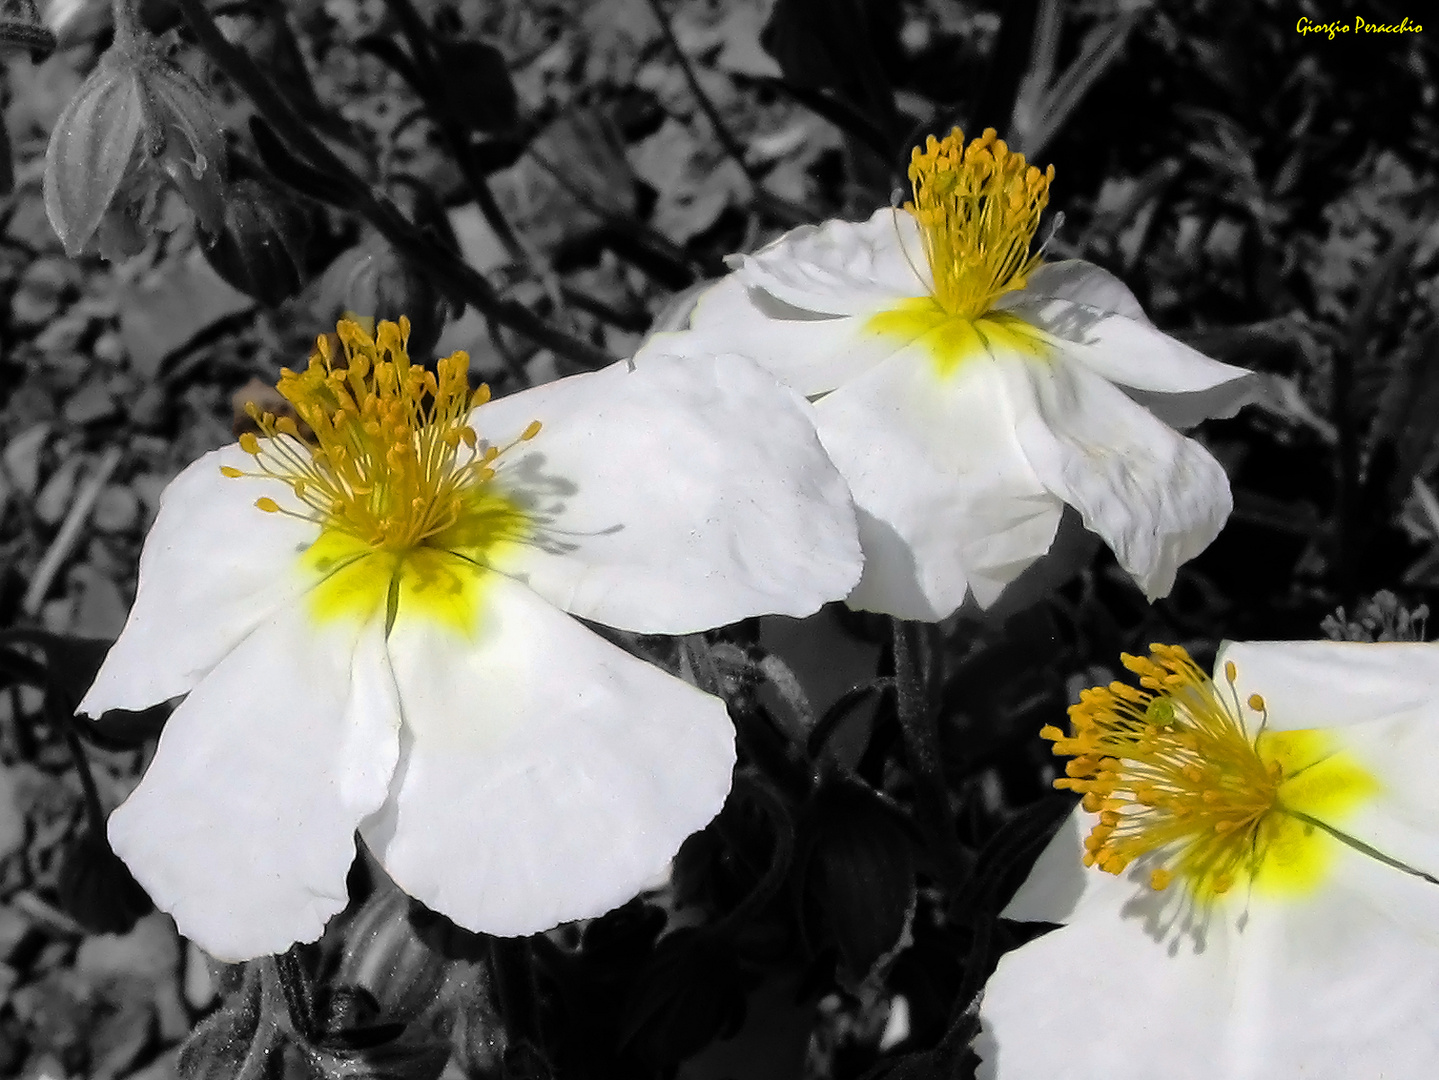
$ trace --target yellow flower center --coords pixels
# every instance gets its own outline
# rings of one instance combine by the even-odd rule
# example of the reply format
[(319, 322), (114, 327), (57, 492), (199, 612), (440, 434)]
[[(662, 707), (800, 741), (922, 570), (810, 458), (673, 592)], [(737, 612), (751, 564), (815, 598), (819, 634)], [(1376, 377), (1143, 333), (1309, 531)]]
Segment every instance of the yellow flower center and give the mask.
[(962, 131), (957, 127), (941, 141), (930, 135), (923, 150), (914, 148), (908, 172), (915, 197), (904, 205), (919, 225), (934, 282), (934, 298), (948, 314), (973, 320), (987, 313), (1001, 294), (1024, 287), (1028, 275), (1041, 263), (1040, 255), (1030, 255), (1031, 243), (1048, 200), (1048, 188), (1055, 172), (1051, 164), (1044, 172), (1027, 164), (1023, 154), (1011, 152), (992, 127), (964, 147)]
[(294, 408), (297, 419), (248, 408), (263, 437), (247, 432), (239, 446), (256, 460), (252, 473), (224, 465), (220, 471), (227, 477), (264, 477), (284, 482), (304, 509), (288, 509), (266, 495), (254, 501), (258, 509), (314, 521), (322, 534), (305, 554), (306, 565), (328, 579), (312, 599), (319, 614), (367, 614), (387, 594), (391, 621), (400, 593), (429, 593), (442, 614), (462, 625), (472, 594), (473, 565), (490, 545), (523, 532), (524, 512), (490, 486), (496, 460), (509, 449), (538, 435), (541, 425), (533, 420), (515, 442), (503, 447), (483, 443), (468, 422), (470, 411), (490, 398), (486, 384), (470, 391), (467, 354), (458, 352), (437, 362), (437, 374), (411, 362), (406, 351), (410, 324), (403, 316), (398, 324), (381, 321), (373, 338), (355, 321), (341, 321), (336, 328), (344, 352), (337, 355), (328, 337), (321, 335), (303, 373), (283, 368), (277, 390)]
[[(1155, 644), (1149, 657), (1123, 656), (1124, 665), (1139, 676), (1142, 689), (1119, 682), (1086, 690), (1070, 712), (1072, 734), (1048, 725), (1041, 734), (1054, 742), (1054, 753), (1073, 756), (1057, 786), (1082, 793), (1084, 809), (1099, 816), (1085, 843), (1084, 863), (1118, 875), (1141, 857), (1152, 855), (1151, 886), (1163, 890), (1178, 875), (1199, 899), (1214, 899), (1241, 883), (1279, 893), (1307, 891), (1322, 877), (1333, 837), (1319, 822), (1332, 819), (1378, 788), (1373, 779), (1345, 756), (1323, 730), (1267, 731), (1264, 698), (1253, 693), (1242, 705), (1233, 686), (1237, 674), (1232, 663), (1225, 665), (1229, 694), (1223, 693), (1180, 647)], [(1244, 716), (1248, 711), (1257, 723), (1253, 734)]]
[(924, 345), (942, 377), (951, 374), (965, 357), (986, 353), (1020, 354), (1041, 360), (1050, 354), (1044, 337), (1016, 315), (994, 309), (995, 302), (1005, 293), (1022, 288), (1043, 259), (1030, 251), (1054, 173), (1053, 166), (1042, 172), (1015, 153), (989, 128), (966, 147), (958, 127), (942, 140), (930, 135), (924, 148), (914, 148), (909, 169), (914, 198), (903, 207), (917, 221), (934, 285), (933, 295), (903, 301), (896, 308), (873, 315), (865, 325), (870, 332)]

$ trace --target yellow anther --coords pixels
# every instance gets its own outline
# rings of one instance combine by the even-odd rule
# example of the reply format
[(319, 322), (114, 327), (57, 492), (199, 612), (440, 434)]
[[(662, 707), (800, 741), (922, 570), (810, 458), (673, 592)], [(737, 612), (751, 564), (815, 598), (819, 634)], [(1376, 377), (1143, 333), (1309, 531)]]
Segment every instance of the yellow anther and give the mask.
[(267, 513), (275, 513), (281, 511), (279, 506), (271, 497), (261, 497), (256, 500), (254, 505), (259, 509)]
[(1266, 711), (1266, 706), (1264, 698), (1259, 693), (1252, 693), (1247, 700), (1247, 704), (1251, 710), (1262, 713)]
[(245, 475), (242, 471), (232, 466), (220, 466), (220, 471), (222, 475), (228, 478), (238, 478)]
[(539, 433), (542, 426), (540, 421), (534, 420), (527, 425), (520, 437), (520, 441), (529, 441), (536, 437)]
[(1232, 660), (1227, 660), (1224, 664), (1226, 679), (1231, 684), (1235, 682), (1237, 678), (1237, 667)]
[[(282, 370), (277, 388), (309, 430), (305, 435), (293, 418), (251, 411), (265, 441), (250, 432), (240, 438), (241, 449), (257, 458), (261, 474), (285, 482), (304, 505), (305, 511), (282, 510), (272, 499), (262, 498), (255, 504), (262, 510), (307, 518), (326, 528), (346, 532), (377, 548), (400, 552), (431, 543), (460, 520), (477, 487), (497, 475), (491, 465), (507, 447), (480, 446), (478, 436), (467, 422), (471, 409), (489, 399), (487, 386), (471, 393), (467, 375), (469, 357), (460, 351), (437, 362), (437, 374), (412, 364), (406, 351), (410, 325), (403, 317), (398, 324), (381, 320), (372, 335), (357, 321), (341, 320), (334, 336), (320, 335), (305, 371)], [(541, 424), (534, 420), (517, 442), (535, 437)], [(245, 475), (226, 465), (225, 476)]]
[[(1237, 874), (1250, 874), (1263, 854), (1264, 821), (1276, 810), (1283, 774), (1262, 758), (1241, 717), (1234, 714), (1239, 702), (1221, 693), (1180, 647), (1155, 645), (1148, 657), (1122, 656), (1125, 667), (1140, 676), (1146, 691), (1122, 684), (1091, 688), (1070, 711), (1072, 732), (1067, 737), (1050, 725), (1042, 731), (1057, 752), (1071, 756), (1064, 776), (1054, 786), (1082, 792), (1084, 810), (1099, 815), (1085, 844), (1095, 866), (1117, 874), (1144, 855), (1158, 860), (1149, 880), (1155, 889), (1164, 889), (1175, 876), (1182, 876), (1198, 896), (1216, 896), (1231, 888)], [(1248, 703), (1262, 712), (1262, 701), (1256, 693)]]
[(1043, 173), (1027, 164), (1022, 154), (1011, 153), (991, 128), (964, 147), (962, 130), (956, 128), (942, 140), (929, 136), (923, 149), (914, 149), (908, 171), (914, 198), (904, 206), (918, 222), (935, 286), (935, 298), (948, 313), (972, 320), (986, 313), (1003, 293), (1023, 287), (1029, 274), (1041, 263), (1039, 255), (1030, 256), (1030, 246), (1047, 200), (1053, 166)]

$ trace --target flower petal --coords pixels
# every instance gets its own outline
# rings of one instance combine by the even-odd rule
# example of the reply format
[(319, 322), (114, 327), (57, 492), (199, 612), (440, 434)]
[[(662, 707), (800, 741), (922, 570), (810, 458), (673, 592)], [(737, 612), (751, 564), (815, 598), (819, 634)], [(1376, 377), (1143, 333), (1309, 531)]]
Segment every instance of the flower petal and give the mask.
[(157, 518), (145, 541), (140, 560), (137, 596), (124, 628), (79, 707), (79, 712), (95, 717), (111, 708), (140, 709), (186, 692), (261, 623), (311, 584), (299, 572), (298, 555), (318, 536), (319, 526), (281, 514), (260, 512), (253, 504), (263, 494), (282, 500), (290, 493), (282, 484), (267, 479), (227, 478), (219, 473), (222, 465), (249, 470), (254, 461), (234, 444), (203, 455), (165, 488)]
[(1338, 816), (1320, 816), (1325, 824), (1417, 870), (1439, 878), (1439, 786), (1434, 783), (1432, 750), (1439, 732), (1439, 644), (1403, 642), (1382, 643), (1303, 641), (1224, 643), (1215, 665), (1221, 673), (1226, 662), (1235, 663), (1237, 691), (1243, 699), (1256, 692), (1263, 697), (1270, 729), (1327, 728), (1335, 749), (1375, 781), (1376, 791), (1347, 805)]
[(811, 407), (752, 362), (736, 356), (678, 358), (656, 356), (631, 371), (621, 364), (533, 389), (480, 407), (471, 421), (485, 438), (504, 444), (536, 418), (544, 424), (538, 436), (499, 458), (496, 485), (524, 508), (537, 531), (530, 541), (491, 553), (490, 562), (566, 611), (613, 626), (644, 633), (689, 633), (767, 612), (803, 617), (847, 593), (860, 575), (860, 552), (848, 490), (815, 436)]
[(1439, 644), (1408, 642), (1363, 643), (1315, 640), (1311, 641), (1224, 642), (1216, 658), (1216, 671), (1222, 675), (1226, 661), (1236, 664), (1236, 686), (1243, 699), (1256, 692), (1263, 696), (1268, 712), (1268, 726), (1277, 730), (1340, 727), (1380, 720), (1416, 719), (1428, 723), (1439, 723)]
[(933, 288), (927, 259), (914, 218), (906, 211), (885, 207), (876, 211), (867, 221), (856, 223), (836, 220), (795, 228), (755, 253), (732, 257), (740, 264), (736, 274), (748, 286), (760, 288), (782, 302), (807, 311), (837, 315), (865, 315), (892, 307), (897, 301), (933, 295)]
[(1064, 352), (1108, 380), (1143, 391), (1170, 393), (1193, 393), (1231, 384), (1232, 395), (1248, 395), (1252, 374), (1249, 370), (1218, 362), (1156, 329), (1143, 313), (1133, 295), (1119, 279), (1100, 268), (1080, 260), (1067, 260), (1045, 265), (1032, 274), (1025, 288), (1005, 295), (996, 305), (1067, 343)]
[(405, 743), (391, 801), (361, 829), (366, 841), (403, 890), (470, 930), (509, 936), (536, 933), (564, 921), (601, 914), (628, 899), (664, 869), (686, 835), (704, 826), (725, 802), (735, 758), (733, 730), (722, 702), (620, 651), (505, 576), (482, 572), (484, 604), (468, 634), (406, 615), (403, 603), (388, 642), (405, 719)]
[(1084, 1080), (1100, 1075), (1117, 1080), (1141, 1080), (1160, 1075), (1177, 1080), (1255, 1080), (1282, 1075), (1344, 1080), (1356, 1076), (1418, 1076), (1439, 1052), (1439, 1035), (1429, 1019), (1439, 984), (1439, 937), (1415, 933), (1411, 926), (1439, 914), (1439, 890), (1338, 845), (1340, 864), (1330, 886), (1302, 900), (1239, 903), (1184, 922), (1184, 898), (1174, 889), (1157, 894), (1133, 879), (1128, 899), (1111, 890), (1102, 903), (1086, 903), (1067, 925), (1002, 957), (980, 1007), (984, 1032), (975, 1046), (985, 1060), (977, 1075), (1005, 1080)]
[(727, 275), (701, 295), (690, 318), (689, 331), (655, 335), (636, 356), (636, 364), (643, 364), (651, 354), (691, 356), (736, 353), (754, 360), (787, 385), (807, 397), (826, 392), (873, 366), (898, 348), (894, 338), (865, 330), (865, 317), (821, 315), (783, 303), (758, 287), (747, 285), (739, 273)]
[(346, 876), (355, 853), (353, 834), (360, 820), (383, 804), (398, 755), (398, 703), (384, 650), (380, 620), (362, 626), (341, 621), (321, 632), (300, 606), (286, 606), (248, 635), (199, 683), (166, 723), (155, 755), (138, 788), (110, 817), (108, 831), (115, 849), (159, 906), (173, 915), (180, 930), (218, 959), (237, 960), (282, 951), (297, 941), (313, 941), (347, 900)]
[(933, 620), (952, 614), (971, 587), (981, 605), (991, 603), (1002, 588), (1049, 548), (1060, 518), (1061, 504), (1046, 492), (1020, 449), (998, 366), (984, 356), (968, 357), (948, 376), (937, 375), (928, 347), (921, 341), (817, 402), (817, 427), (826, 448), (849, 484), (860, 512), (860, 530), (866, 558), (863, 578), (847, 601), (853, 607), (907, 618)]
[(1167, 427), (1093, 372), (1061, 357), (1051, 362), (1016, 362), (1003, 364), (1016, 410), (1018, 437), (1029, 462), (1048, 490), (1079, 510), (1087, 527), (1102, 537), (1151, 601), (1170, 592), (1179, 566), (1199, 553), (1218, 535), (1232, 507), (1228, 481), (1221, 466), (1202, 446)]

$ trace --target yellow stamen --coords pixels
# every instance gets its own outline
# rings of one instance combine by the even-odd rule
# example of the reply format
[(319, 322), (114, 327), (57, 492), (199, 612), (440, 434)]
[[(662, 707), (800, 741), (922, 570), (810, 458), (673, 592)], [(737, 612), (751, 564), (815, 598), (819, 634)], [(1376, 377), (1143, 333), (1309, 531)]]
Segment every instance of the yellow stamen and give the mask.
[(983, 316), (1004, 293), (1024, 287), (1029, 274), (1041, 263), (1040, 255), (1030, 255), (1030, 246), (1048, 199), (1048, 188), (1054, 174), (1053, 165), (1042, 171), (1027, 164), (1023, 155), (1011, 152), (991, 127), (965, 147), (961, 130), (957, 127), (941, 141), (930, 135), (923, 150), (915, 147), (908, 170), (914, 198), (904, 206), (918, 221), (935, 286), (935, 300), (948, 314), (971, 320)]
[(403, 316), (398, 324), (381, 321), (373, 338), (355, 321), (340, 321), (336, 330), (345, 354), (337, 356), (327, 336), (320, 336), (304, 372), (282, 370), (278, 389), (310, 432), (305, 437), (294, 419), (249, 409), (264, 438), (248, 433), (240, 437), (240, 449), (256, 459), (257, 471), (246, 473), (227, 465), (220, 469), (226, 477), (259, 476), (282, 480), (306, 509), (288, 511), (267, 496), (256, 501), (259, 509), (300, 517), (349, 535), (373, 549), (401, 554), (426, 545), (459, 521), (495, 473), (492, 464), (501, 453), (536, 436), (542, 425), (534, 420), (510, 446), (483, 445), (467, 422), (470, 409), (489, 400), (488, 386), (470, 391), (467, 355), (462, 351), (437, 361), (437, 375), (411, 362), (406, 351), (410, 324)]
[(1040, 734), (1054, 743), (1054, 753), (1073, 757), (1055, 786), (1082, 793), (1084, 809), (1099, 816), (1085, 843), (1084, 863), (1118, 875), (1138, 859), (1149, 856), (1151, 887), (1162, 891), (1178, 875), (1200, 899), (1213, 899), (1230, 891), (1238, 881), (1255, 882), (1262, 870), (1280, 888), (1306, 888), (1318, 878), (1326, 835), (1314, 831), (1314, 814), (1332, 817), (1375, 789), (1375, 782), (1315, 730), (1269, 732), (1263, 696), (1251, 693), (1245, 703), (1256, 714), (1257, 730), (1251, 732), (1234, 688), (1238, 668), (1230, 661), (1224, 666), (1229, 693), (1222, 692), (1181, 647), (1154, 644), (1148, 657), (1122, 656), (1124, 666), (1139, 677), (1140, 689), (1120, 682), (1086, 690), (1070, 711), (1072, 733), (1047, 725)]

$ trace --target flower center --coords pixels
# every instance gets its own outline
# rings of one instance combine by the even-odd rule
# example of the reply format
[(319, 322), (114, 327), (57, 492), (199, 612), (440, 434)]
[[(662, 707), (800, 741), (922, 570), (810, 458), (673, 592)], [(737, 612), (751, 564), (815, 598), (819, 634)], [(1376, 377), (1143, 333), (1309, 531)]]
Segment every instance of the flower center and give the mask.
[(1048, 188), (1055, 172), (1051, 164), (1044, 172), (1027, 164), (1023, 154), (1012, 153), (991, 127), (964, 147), (962, 131), (957, 127), (941, 141), (930, 135), (923, 150), (914, 148), (908, 172), (915, 197), (904, 206), (918, 222), (935, 286), (935, 299), (948, 314), (971, 320), (984, 315), (1002, 293), (1024, 287), (1028, 275), (1042, 262), (1039, 255), (1030, 256), (1030, 246), (1048, 197)]
[(267, 496), (255, 500), (259, 510), (293, 515), (346, 534), (375, 550), (402, 553), (424, 546), (461, 521), (495, 473), (492, 465), (503, 452), (539, 433), (540, 423), (534, 420), (511, 446), (482, 445), (467, 421), (470, 411), (490, 398), (487, 385), (470, 391), (467, 355), (462, 351), (437, 361), (438, 375), (410, 362), (407, 352), (409, 322), (403, 316), (398, 325), (382, 320), (373, 339), (354, 321), (342, 321), (336, 326), (344, 355), (336, 355), (327, 336), (321, 336), (304, 372), (283, 369), (277, 389), (292, 406), (305, 431), (292, 418), (248, 409), (265, 438), (248, 433), (240, 438), (241, 448), (255, 459), (257, 472), (248, 473), (225, 465), (221, 470), (227, 477), (262, 476), (284, 481), (307, 510), (289, 511)]
[[(1048, 725), (1040, 734), (1054, 743), (1054, 753), (1074, 756), (1054, 786), (1082, 793), (1084, 810), (1099, 816), (1085, 843), (1084, 863), (1118, 875), (1141, 856), (1155, 856), (1149, 884), (1159, 891), (1180, 875), (1197, 897), (1223, 896), (1241, 880), (1255, 881), (1263, 871), (1272, 885), (1303, 888), (1312, 885), (1322, 871), (1324, 834), (1316, 835), (1317, 816), (1331, 817), (1374, 789), (1373, 781), (1315, 730), (1267, 732), (1264, 698), (1254, 693), (1241, 705), (1234, 683), (1237, 673), (1232, 663), (1226, 663), (1227, 695), (1179, 647), (1154, 644), (1149, 657), (1123, 656), (1124, 666), (1139, 676), (1142, 689), (1118, 682), (1084, 691), (1070, 711), (1072, 735)], [(1252, 712), (1259, 723), (1252, 734), (1242, 714)]]

